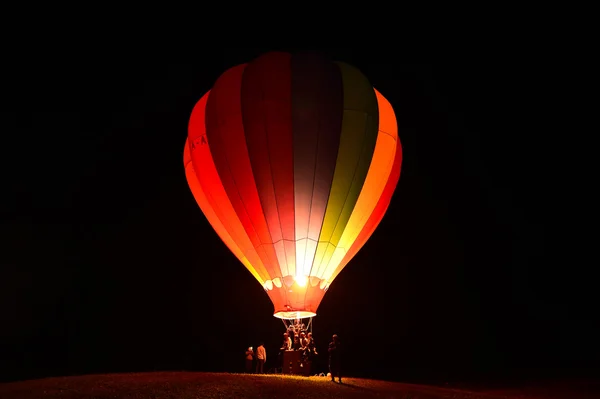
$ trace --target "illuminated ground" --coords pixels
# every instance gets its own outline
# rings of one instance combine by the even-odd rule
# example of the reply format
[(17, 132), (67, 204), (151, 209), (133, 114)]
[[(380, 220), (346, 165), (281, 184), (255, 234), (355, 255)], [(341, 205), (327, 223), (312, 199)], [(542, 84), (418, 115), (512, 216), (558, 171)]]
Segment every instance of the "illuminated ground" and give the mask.
[(0, 399), (28, 399), (59, 398), (69, 399), (114, 398), (151, 398), (156, 399), (171, 398), (176, 399), (221, 398), (228, 399), (259, 398), (263, 399), (278, 398), (301, 398), (305, 399), (348, 398), (448, 399), (494, 399), (507, 398), (532, 399), (536, 398), (549, 399), (559, 398), (572, 399), (588, 397), (575, 393), (560, 392), (554, 389), (535, 390), (515, 392), (473, 392), (418, 385), (362, 379), (348, 378), (340, 385), (322, 377), (294, 377), (275, 375), (254, 375), (211, 373), (174, 372), (99, 375), (55, 378), (0, 384)]

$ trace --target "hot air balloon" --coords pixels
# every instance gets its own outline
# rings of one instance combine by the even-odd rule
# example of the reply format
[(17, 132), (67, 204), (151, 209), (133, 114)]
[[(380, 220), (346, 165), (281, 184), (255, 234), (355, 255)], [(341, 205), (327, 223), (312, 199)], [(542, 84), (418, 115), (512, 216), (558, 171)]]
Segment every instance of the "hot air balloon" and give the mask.
[(246, 64), (233, 67), (222, 74), (211, 89), (197, 102), (191, 114), (184, 152), (185, 173), (191, 190), (200, 208), (220, 238), (263, 287), (274, 305), (274, 316), (286, 320), (312, 318), (331, 283), (373, 233), (387, 210), (400, 176), (402, 153), (393, 107), (357, 68), (342, 62), (335, 62), (313, 55), (272, 52), (263, 55)]

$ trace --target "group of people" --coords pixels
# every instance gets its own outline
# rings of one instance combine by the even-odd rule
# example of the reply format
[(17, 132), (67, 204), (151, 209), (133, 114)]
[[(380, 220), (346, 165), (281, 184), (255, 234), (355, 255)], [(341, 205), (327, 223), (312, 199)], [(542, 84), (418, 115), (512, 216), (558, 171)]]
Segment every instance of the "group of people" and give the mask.
[[(257, 348), (256, 353), (256, 366), (255, 373), (264, 373), (264, 365), (266, 361), (266, 350), (262, 341)], [(252, 373), (252, 366), (254, 358), (254, 354), (253, 347), (249, 347), (246, 351), (246, 373)]]
[(301, 351), (301, 358), (305, 361), (312, 359), (316, 355), (318, 355), (314, 339), (313, 340), (312, 332), (308, 332), (304, 330), (300, 331), (295, 331), (291, 329), (284, 333), (282, 345), (280, 348), (280, 356), (285, 351), (292, 350), (297, 351)]
[[(318, 354), (312, 332), (309, 332), (301, 326), (293, 325), (283, 334), (283, 342), (280, 348), (278, 358), (279, 367), (283, 364), (283, 353), (290, 350), (301, 351), (301, 362), (312, 362), (314, 358)], [(328, 346), (328, 362), (330, 377), (333, 382), (337, 376), (339, 384), (342, 382), (341, 371), (341, 345), (337, 334), (334, 334), (331, 341)], [(249, 347), (246, 351), (246, 372), (251, 373), (255, 354), (256, 356), (256, 362), (255, 373), (264, 373), (264, 365), (266, 361), (266, 350), (262, 341), (254, 354), (253, 347)]]

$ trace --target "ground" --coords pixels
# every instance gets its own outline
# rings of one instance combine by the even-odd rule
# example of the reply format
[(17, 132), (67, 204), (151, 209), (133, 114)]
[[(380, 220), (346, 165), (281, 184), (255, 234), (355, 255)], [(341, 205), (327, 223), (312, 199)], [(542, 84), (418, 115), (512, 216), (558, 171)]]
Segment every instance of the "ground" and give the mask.
[(278, 398), (328, 399), (333, 398), (428, 399), (496, 399), (507, 398), (530, 399), (573, 399), (598, 398), (597, 393), (577, 393), (559, 389), (535, 389), (477, 392), (420, 385), (353, 378), (344, 379), (342, 384), (334, 383), (325, 377), (300, 377), (276, 375), (254, 375), (214, 373), (173, 372), (97, 375), (53, 378), (0, 384), (0, 399), (39, 399), (50, 398), (73, 399), (109, 398), (118, 399), (124, 398), (181, 399), (219, 398), (230, 399), (259, 398), (263, 399)]

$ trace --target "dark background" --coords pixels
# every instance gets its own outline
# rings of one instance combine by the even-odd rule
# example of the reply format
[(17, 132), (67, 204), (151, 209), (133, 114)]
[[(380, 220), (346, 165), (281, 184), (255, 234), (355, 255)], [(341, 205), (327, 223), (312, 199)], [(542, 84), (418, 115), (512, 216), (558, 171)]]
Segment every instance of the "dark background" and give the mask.
[[(224, 70), (270, 49), (207, 50), (191, 64), (144, 54), (131, 58), (95, 52), (71, 60), (55, 55), (38, 63), (13, 60), (4, 78), (1, 149), (3, 165), (0, 236), (0, 379), (5, 381), (57, 375), (158, 370), (242, 371), (244, 349), (265, 339), (271, 364), (284, 329), (263, 289), (227, 249), (204, 218), (187, 186), (181, 157), (191, 108)], [(476, 62), (454, 62), (452, 57), (424, 65), (407, 63), (395, 52), (387, 56), (375, 50), (327, 49), (323, 53), (358, 66), (395, 107), (404, 154), (401, 178), (388, 213), (371, 239), (330, 287), (314, 320), (314, 333), (323, 354), (331, 334), (337, 333), (346, 346), (345, 368), (348, 375), (415, 381), (484, 381), (594, 374), (600, 351), (594, 287), (586, 270), (562, 257), (570, 232), (558, 228), (568, 177), (560, 151), (561, 141), (550, 132), (553, 116), (546, 106), (557, 88), (543, 65), (525, 63), (518, 57), (501, 60), (482, 57)]]

